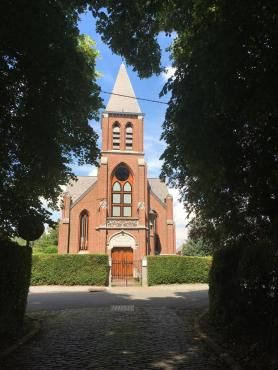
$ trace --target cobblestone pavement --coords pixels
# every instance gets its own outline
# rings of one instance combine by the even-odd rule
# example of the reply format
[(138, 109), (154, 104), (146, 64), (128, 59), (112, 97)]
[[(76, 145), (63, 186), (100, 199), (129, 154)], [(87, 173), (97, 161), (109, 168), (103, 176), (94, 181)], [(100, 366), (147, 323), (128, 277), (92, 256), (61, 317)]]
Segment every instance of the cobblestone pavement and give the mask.
[(72, 309), (57, 311), (36, 313), (32, 316), (42, 319), (42, 330), (36, 337), (15, 352), (0, 365), (1, 370), (37, 370), (60, 369), (72, 370), (85, 369), (191, 369), (197, 370), (204, 369), (224, 369), (216, 358), (205, 348), (204, 344), (196, 335), (193, 329), (193, 318), (196, 313), (193, 309), (178, 309), (163, 307), (139, 307), (131, 305), (114, 305), (101, 307)]

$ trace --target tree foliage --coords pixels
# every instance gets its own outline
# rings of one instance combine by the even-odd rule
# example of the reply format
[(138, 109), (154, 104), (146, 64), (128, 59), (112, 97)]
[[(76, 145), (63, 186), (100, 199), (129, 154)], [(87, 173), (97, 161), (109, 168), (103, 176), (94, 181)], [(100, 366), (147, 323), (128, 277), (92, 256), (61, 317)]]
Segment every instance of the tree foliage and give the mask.
[(200, 257), (206, 256), (210, 256), (211, 254), (211, 250), (204, 241), (205, 240), (201, 239), (201, 238), (195, 241), (191, 239), (188, 239), (182, 246), (181, 255), (186, 256), (202, 256)]
[(20, 237), (21, 238), (27, 241), (27, 242), (36, 240), (40, 238), (44, 232), (44, 225), (40, 218), (37, 217), (32, 215), (30, 215), (26, 217), (21, 219), (18, 226), (18, 233)]
[(42, 236), (34, 243), (34, 247), (45, 248), (43, 247), (54, 246), (58, 246), (58, 235), (59, 223), (57, 222), (55, 226), (50, 228), (42, 234)]
[(88, 123), (88, 119), (96, 119), (98, 110), (101, 106), (99, 95), (99, 88), (96, 83), (95, 61), (97, 54), (92, 40), (80, 34), (77, 25), (79, 12), (86, 10), (86, 1), (66, 1), (44, 0), (15, 2), (4, 0), (0, 2), (0, 181), (0, 234), (16, 234), (20, 219), (30, 214), (39, 216), (45, 222), (51, 223), (50, 214), (43, 206), (43, 198), (54, 208), (60, 189), (60, 185), (65, 183), (73, 176), (70, 166), (77, 159), (79, 164), (89, 163), (95, 165), (98, 154), (96, 143), (97, 135)]
[(179, 188), (187, 210), (194, 213), (202, 225), (201, 233), (218, 247), (241, 240), (252, 243), (262, 240), (278, 245), (278, 109), (276, 93), (278, 84), (278, 15), (278, 1), (219, 1), (213, 0), (183, 1), (175, 0), (121, 2), (114, 0), (91, 1), (94, 14), (98, 17), (97, 28), (113, 51), (125, 56), (127, 62), (132, 64), (142, 77), (160, 71), (160, 50), (156, 40), (160, 31), (177, 33), (171, 49), (175, 74), (167, 83), (162, 93), (172, 92), (164, 124), (162, 137), (168, 144), (163, 156), (164, 162), (162, 175), (168, 178), (169, 183)]

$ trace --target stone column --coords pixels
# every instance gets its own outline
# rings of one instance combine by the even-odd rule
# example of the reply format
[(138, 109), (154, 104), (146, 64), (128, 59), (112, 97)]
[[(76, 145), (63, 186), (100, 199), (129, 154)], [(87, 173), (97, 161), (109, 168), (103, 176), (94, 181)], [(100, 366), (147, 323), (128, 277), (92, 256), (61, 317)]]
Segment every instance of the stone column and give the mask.
[[(108, 187), (108, 157), (101, 157), (100, 167), (98, 174), (98, 205), (97, 203), (98, 211), (98, 226), (106, 226), (107, 218), (107, 209), (108, 205), (107, 203), (108, 191), (107, 187)], [(105, 253), (106, 245), (106, 228), (98, 230), (98, 242), (97, 253)]]
[(111, 145), (110, 146), (111, 134), (109, 128), (109, 118), (107, 113), (103, 113), (102, 116), (102, 150), (105, 151), (109, 149), (110, 149)]
[(144, 150), (144, 138), (143, 140), (144, 132), (144, 119), (142, 115), (139, 115), (138, 118), (139, 123), (138, 132), (138, 150), (139, 152), (143, 152)]
[(156, 217), (156, 213), (152, 210), (150, 210), (149, 213), (149, 233), (150, 241), (149, 239), (150, 245), (150, 255), (155, 255), (155, 240), (156, 236), (155, 231), (156, 233), (155, 227)]
[(142, 286), (144, 287), (148, 286), (148, 272), (147, 267), (148, 269), (147, 264), (147, 257), (145, 256), (142, 260)]
[(173, 211), (173, 198), (172, 196), (168, 194), (166, 198), (167, 214), (167, 253), (171, 254), (175, 253), (174, 248), (175, 243), (174, 242), (174, 230)]
[[(137, 183), (138, 189), (138, 204), (137, 208), (138, 216), (138, 222), (139, 226), (143, 226), (146, 227), (146, 189), (145, 182), (146, 184), (145, 167), (145, 163), (144, 158), (138, 158), (138, 185)], [(142, 251), (142, 256), (146, 254), (147, 254), (146, 235), (146, 230), (147, 229), (143, 228), (139, 230), (139, 236), (138, 241), (140, 250), (143, 251), (144, 248), (144, 254)]]
[(58, 253), (60, 254), (64, 254), (69, 253), (69, 247), (70, 227), (70, 212), (71, 198), (69, 194), (65, 192), (63, 199), (63, 203), (62, 216), (59, 227)]

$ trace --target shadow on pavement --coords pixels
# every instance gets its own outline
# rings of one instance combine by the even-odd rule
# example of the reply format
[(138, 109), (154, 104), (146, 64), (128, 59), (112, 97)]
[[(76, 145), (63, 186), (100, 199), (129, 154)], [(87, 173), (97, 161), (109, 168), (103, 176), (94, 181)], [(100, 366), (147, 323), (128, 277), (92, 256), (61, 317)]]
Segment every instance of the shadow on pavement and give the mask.
[(195, 332), (193, 323), (195, 315), (208, 305), (207, 290), (186, 292), (182, 291), (172, 291), (168, 297), (166, 292), (160, 292), (153, 289), (147, 297), (142, 289), (135, 292), (130, 289), (116, 289), (111, 290), (88, 292), (33, 293), (29, 295), (28, 311), (33, 316), (42, 319), (42, 330), (40, 334), (28, 343), (20, 348), (4, 363), (0, 364), (0, 368), (4, 370), (32, 370), (65, 369), (69, 370), (90, 369), (186, 369), (194, 370), (209, 369), (224, 369), (217, 359), (206, 349), (203, 343)]
[(176, 291), (167, 296), (167, 292), (162, 292), (163, 296), (158, 296), (157, 293), (147, 297), (137, 289), (136, 294), (134, 294), (131, 288), (123, 289), (113, 288), (109, 290), (89, 292), (60, 292), (38, 293), (33, 293), (29, 294), (27, 311), (30, 312), (42, 310), (58, 310), (70, 308), (92, 307), (99, 306), (103, 306), (119, 304), (132, 304), (138, 306), (152, 306), (157, 307), (164, 306), (168, 307), (199, 308), (205, 308), (208, 304), (208, 294), (207, 290), (194, 291), (188, 292)]

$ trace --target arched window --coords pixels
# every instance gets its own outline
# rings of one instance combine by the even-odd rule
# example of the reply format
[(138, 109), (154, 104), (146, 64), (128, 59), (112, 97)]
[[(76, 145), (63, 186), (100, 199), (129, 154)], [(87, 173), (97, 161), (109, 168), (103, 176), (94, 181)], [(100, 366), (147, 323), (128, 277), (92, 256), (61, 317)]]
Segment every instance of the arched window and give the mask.
[(79, 249), (82, 250), (88, 250), (88, 226), (89, 216), (87, 211), (86, 210), (82, 212), (80, 216), (80, 240)]
[(125, 146), (127, 150), (132, 150), (133, 148), (133, 128), (131, 123), (127, 123), (126, 127), (125, 136)]
[(114, 176), (112, 180), (112, 217), (132, 217), (132, 177), (128, 168), (124, 165), (120, 165), (116, 170)]
[(120, 124), (117, 122), (116, 121), (113, 125), (113, 139), (112, 137), (113, 143), (113, 149), (120, 150)]

